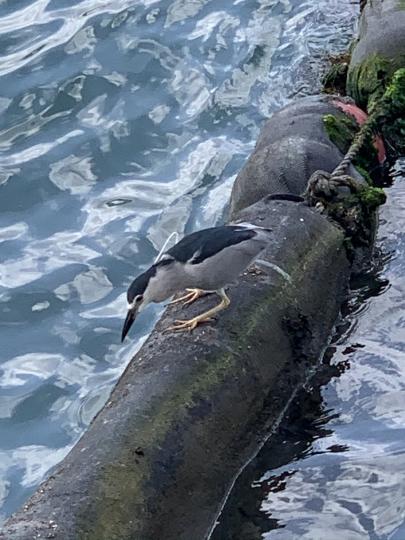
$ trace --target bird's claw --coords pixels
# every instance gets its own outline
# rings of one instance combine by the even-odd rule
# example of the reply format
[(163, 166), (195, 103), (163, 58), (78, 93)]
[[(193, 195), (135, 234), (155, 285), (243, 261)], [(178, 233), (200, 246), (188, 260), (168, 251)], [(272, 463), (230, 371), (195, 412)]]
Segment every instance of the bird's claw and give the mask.
[(206, 294), (206, 292), (201, 289), (193, 289), (187, 288), (188, 293), (185, 295), (170, 302), (169, 305), (179, 304), (177, 303), (183, 302), (183, 307), (189, 305), (198, 299)]
[[(222, 298), (221, 303), (207, 311), (189, 320), (175, 320), (174, 322), (175, 324), (163, 331), (166, 332), (173, 331), (175, 332), (185, 330), (191, 331), (195, 329), (199, 324), (211, 321), (213, 316), (224, 309), (229, 306), (230, 301), (225, 292), (224, 289), (220, 289), (216, 291), (218, 295)], [(198, 290), (204, 294), (206, 294), (210, 291)]]
[(201, 319), (198, 317), (188, 320), (175, 320), (173, 325), (164, 330), (164, 333), (174, 331), (172, 332), (176, 332), (186, 330), (192, 332), (199, 324), (212, 321), (212, 318), (207, 318)]

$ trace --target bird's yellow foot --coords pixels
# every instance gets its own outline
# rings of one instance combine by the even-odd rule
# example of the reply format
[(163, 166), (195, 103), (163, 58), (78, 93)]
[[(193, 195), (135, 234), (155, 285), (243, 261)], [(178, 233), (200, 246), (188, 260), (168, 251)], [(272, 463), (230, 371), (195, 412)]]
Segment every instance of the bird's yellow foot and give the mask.
[(181, 297), (170, 302), (169, 305), (177, 304), (178, 303), (183, 302), (183, 306), (189, 305), (195, 301), (199, 298), (208, 294), (208, 291), (205, 291), (201, 289), (195, 288), (187, 288), (186, 291), (188, 291), (187, 294)]
[(207, 318), (201, 318), (201, 316), (197, 316), (192, 319), (188, 320), (175, 320), (173, 325), (164, 330), (164, 332), (169, 332), (174, 331), (172, 332), (187, 330), (190, 332), (194, 330), (200, 323), (209, 322), (213, 319), (209, 317)]
[(189, 330), (190, 332), (195, 329), (198, 325), (202, 323), (211, 321), (213, 316), (229, 306), (230, 301), (225, 292), (223, 288), (215, 292), (221, 297), (222, 301), (218, 305), (199, 315), (189, 320), (176, 320), (175, 324), (166, 329), (165, 332), (176, 331)]

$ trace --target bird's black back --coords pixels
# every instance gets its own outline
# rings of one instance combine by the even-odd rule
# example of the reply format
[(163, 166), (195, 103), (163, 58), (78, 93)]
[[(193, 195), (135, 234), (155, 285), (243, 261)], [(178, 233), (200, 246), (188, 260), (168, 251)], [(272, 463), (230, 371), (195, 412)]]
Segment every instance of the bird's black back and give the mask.
[(181, 263), (198, 264), (226, 248), (252, 238), (256, 235), (255, 231), (246, 227), (229, 225), (209, 228), (194, 232), (186, 236), (166, 252), (161, 259), (161, 260), (154, 264), (132, 282), (127, 293), (127, 300), (131, 304), (136, 296), (144, 294), (151, 278), (155, 276), (159, 267), (172, 264), (176, 261)]
[(186, 236), (174, 246), (166, 252), (167, 254), (180, 262), (185, 263), (198, 264), (228, 247), (237, 244), (254, 237), (256, 233), (254, 230), (239, 226), (221, 226), (206, 229), (192, 233)]

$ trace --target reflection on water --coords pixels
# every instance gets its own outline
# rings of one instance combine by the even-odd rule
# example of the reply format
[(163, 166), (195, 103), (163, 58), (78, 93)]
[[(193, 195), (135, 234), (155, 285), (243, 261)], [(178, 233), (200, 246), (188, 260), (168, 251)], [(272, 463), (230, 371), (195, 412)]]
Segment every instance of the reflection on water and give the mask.
[(161, 309), (150, 307), (140, 318), (133, 334), (123, 347), (118, 341), (125, 308), (124, 292), (132, 277), (151, 262), (171, 231), (188, 231), (221, 221), (234, 178), (252, 149), (262, 120), (296, 95), (316, 92), (320, 66), (327, 51), (344, 49), (352, 35), (356, 9), (348, 0), (137, 0), (1, 0), (0, 7), (0, 517), (9, 514), (33, 490), (49, 468), (62, 458), (106, 399), (113, 384), (153, 325)]
[(240, 479), (226, 507), (212, 540), (277, 540), (403, 540), (405, 536), (405, 203), (405, 161), (399, 164), (394, 185), (387, 190), (388, 202), (381, 210), (375, 266), (370, 272), (353, 280), (350, 297), (335, 339), (327, 351), (320, 372), (297, 397), (282, 428), (265, 446)]

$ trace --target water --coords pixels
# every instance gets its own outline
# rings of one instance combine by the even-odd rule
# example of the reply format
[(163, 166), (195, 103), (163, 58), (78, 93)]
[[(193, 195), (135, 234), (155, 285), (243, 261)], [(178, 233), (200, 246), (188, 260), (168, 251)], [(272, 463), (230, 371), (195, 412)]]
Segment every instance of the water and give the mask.
[(326, 352), (321, 370), (295, 400), (282, 426), (240, 478), (211, 540), (405, 540), (405, 246), (405, 159), (398, 166), (395, 184), (387, 190), (388, 202), (381, 210), (376, 258), (369, 272), (353, 280), (350, 295), (334, 340)]
[(344, 50), (353, 34), (357, 8), (347, 0), (81, 0), (0, 0), (0, 453), (0, 518), (8, 515), (20, 505), (44, 477), (47, 471), (62, 459), (104, 403), (116, 379), (149, 332), (161, 309), (150, 307), (140, 319), (123, 347), (118, 341), (126, 306), (124, 294), (131, 278), (151, 262), (171, 231), (182, 233), (221, 221), (233, 180), (252, 149), (263, 119), (294, 97), (318, 91), (320, 70), (327, 52)]

